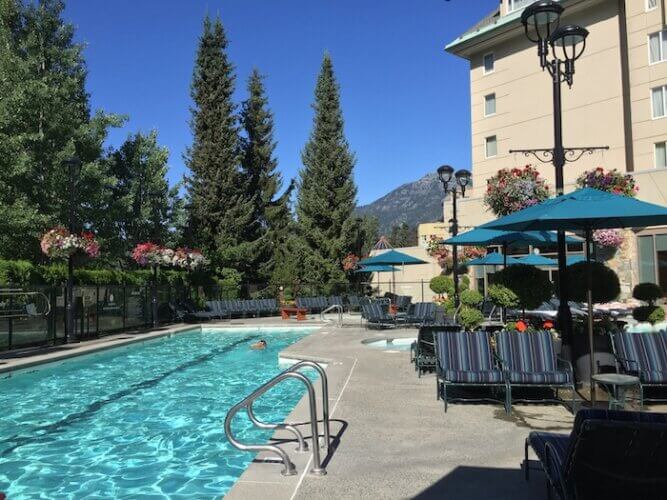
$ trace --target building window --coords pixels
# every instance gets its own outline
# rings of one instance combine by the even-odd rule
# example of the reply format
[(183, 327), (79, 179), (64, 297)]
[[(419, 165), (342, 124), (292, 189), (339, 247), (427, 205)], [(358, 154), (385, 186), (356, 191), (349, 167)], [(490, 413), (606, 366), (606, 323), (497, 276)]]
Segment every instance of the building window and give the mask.
[(667, 87), (666, 85), (651, 89), (652, 115), (653, 119), (661, 118), (666, 116), (667, 104), (666, 100), (667, 98)]
[(497, 154), (497, 136), (490, 136), (485, 139), (485, 154), (487, 158), (495, 157)]
[(484, 101), (484, 116), (487, 117), (496, 114), (496, 97), (495, 93), (485, 96)]
[(667, 168), (667, 142), (663, 141), (655, 144), (655, 168)]
[(652, 64), (667, 60), (667, 30), (649, 34), (649, 62)]
[(657, 8), (658, 4), (658, 0), (646, 0), (646, 11), (650, 11)]
[(661, 286), (664, 293), (667, 289), (667, 234), (655, 234), (657, 235), (638, 236), (638, 243), (639, 265), (639, 278), (640, 282), (650, 282), (655, 283)]
[(512, 12), (516, 10), (521, 9), (529, 5), (535, 1), (536, 0), (509, 0), (509, 8), (508, 12)]
[(486, 74), (492, 73), (495, 69), (495, 61), (494, 54), (490, 53), (483, 56), (483, 73)]

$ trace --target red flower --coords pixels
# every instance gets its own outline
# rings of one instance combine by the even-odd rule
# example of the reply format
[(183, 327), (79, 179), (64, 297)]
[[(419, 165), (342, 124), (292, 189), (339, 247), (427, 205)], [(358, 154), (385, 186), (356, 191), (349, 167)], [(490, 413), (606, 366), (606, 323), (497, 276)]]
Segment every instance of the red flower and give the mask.
[(523, 321), (521, 320), (516, 322), (516, 327), (517, 331), (521, 332), (525, 332), (526, 331), (528, 327), (526, 323)]

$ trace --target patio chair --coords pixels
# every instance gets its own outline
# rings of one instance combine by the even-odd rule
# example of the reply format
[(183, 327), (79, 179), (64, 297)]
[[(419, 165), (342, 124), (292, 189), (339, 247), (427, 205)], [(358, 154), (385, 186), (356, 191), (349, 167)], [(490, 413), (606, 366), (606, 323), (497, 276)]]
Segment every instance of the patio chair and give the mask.
[(347, 306), (348, 312), (359, 312), (361, 309), (360, 297), (355, 295), (348, 295), (347, 298)]
[(362, 320), (366, 319), (366, 327), (369, 328), (373, 326), (381, 328), (394, 327), (397, 325), (394, 317), (388, 314), (388, 311), (378, 303), (370, 304), (362, 305)]
[(547, 477), (547, 486), (550, 494), (553, 489), (562, 500), (609, 498), (664, 498), (667, 484), (667, 414), (593, 409), (585, 409), (577, 413), (570, 435), (535, 431), (530, 433), (525, 443), (525, 459), (524, 463), (525, 479), (529, 480), (528, 448), (533, 448)]
[(411, 344), (411, 362), (415, 364), (415, 369), (418, 373), (418, 377), (421, 377), (422, 373), (434, 371), (436, 366), (435, 343), (434, 336), (437, 331), (459, 331), (462, 329), (457, 326), (440, 326), (436, 327), (432, 326), (424, 326), (419, 329), (418, 333), (417, 340)]
[(657, 388), (667, 386), (667, 331), (662, 331), (658, 333), (632, 333), (626, 332), (610, 333), (613, 353), (616, 360), (617, 370), (621, 373), (625, 373), (637, 376), (640, 380), (640, 407), (643, 407), (644, 401), (665, 401), (665, 398), (646, 398), (644, 394), (644, 388)]
[(419, 327), (435, 323), (436, 315), (436, 305), (432, 302), (418, 302), (410, 306), (405, 317), (405, 323), (411, 325)]
[[(497, 390), (505, 390), (506, 386), (502, 370), (496, 365), (492, 353), (490, 342), (490, 336), (487, 332), (479, 331), (469, 333), (462, 331), (448, 331), (436, 327), (435, 338), (436, 368), (436, 380), (437, 396), (443, 400), (445, 412), (447, 411), (449, 401), (480, 401), (489, 400), (498, 401), (498, 398), (461, 397), (449, 398), (447, 391), (448, 387), (487, 387)], [(502, 399), (507, 413), (507, 397)]]
[(327, 308), (336, 305), (340, 306), (342, 308), (344, 307), (343, 298), (340, 296), (329, 296), (327, 299)]
[(547, 331), (540, 331), (533, 333), (526, 333), (503, 331), (495, 332), (497, 358), (503, 370), (507, 384), (507, 406), (509, 414), (513, 402), (511, 390), (515, 387), (541, 387), (554, 389), (556, 393), (554, 401), (563, 402), (558, 396), (558, 389), (565, 388), (572, 390), (572, 404), (571, 411), (575, 413), (575, 381), (571, 363), (556, 356), (551, 333)]
[(217, 318), (222, 319), (230, 317), (229, 313), (223, 306), (222, 301), (216, 300), (214, 301), (207, 301), (206, 304), (209, 310), (215, 314)]
[(401, 312), (407, 312), (411, 304), (412, 298), (411, 296), (397, 296), (395, 300), (395, 304), (398, 311)]

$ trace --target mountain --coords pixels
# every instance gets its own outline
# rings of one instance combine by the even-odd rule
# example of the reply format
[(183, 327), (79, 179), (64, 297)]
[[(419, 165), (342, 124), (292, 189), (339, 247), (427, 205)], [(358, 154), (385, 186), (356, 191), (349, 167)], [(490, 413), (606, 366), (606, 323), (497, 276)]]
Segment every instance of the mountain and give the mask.
[(431, 173), (414, 182), (404, 184), (368, 205), (358, 206), (355, 212), (360, 215), (368, 215), (377, 217), (380, 223), (380, 234), (389, 235), (392, 225), (397, 225), (404, 222), (413, 227), (423, 222), (433, 222), (442, 220), (442, 205), (443, 195), (442, 186), (436, 174)]

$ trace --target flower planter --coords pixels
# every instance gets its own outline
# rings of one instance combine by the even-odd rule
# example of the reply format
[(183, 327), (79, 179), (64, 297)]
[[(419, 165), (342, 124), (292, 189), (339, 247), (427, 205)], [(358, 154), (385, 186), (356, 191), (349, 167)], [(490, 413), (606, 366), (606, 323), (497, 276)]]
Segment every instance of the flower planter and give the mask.
[[(590, 377), (590, 363), (589, 365), (590, 354), (588, 338), (587, 334), (575, 334), (573, 337), (573, 355), (574, 359), (573, 364), (575, 372), (575, 378), (577, 382), (582, 382), (588, 384)], [(615, 366), (615, 360), (613, 354), (610, 337), (607, 335), (594, 335), (594, 344), (595, 354), (594, 361), (595, 371), (600, 366)]]

